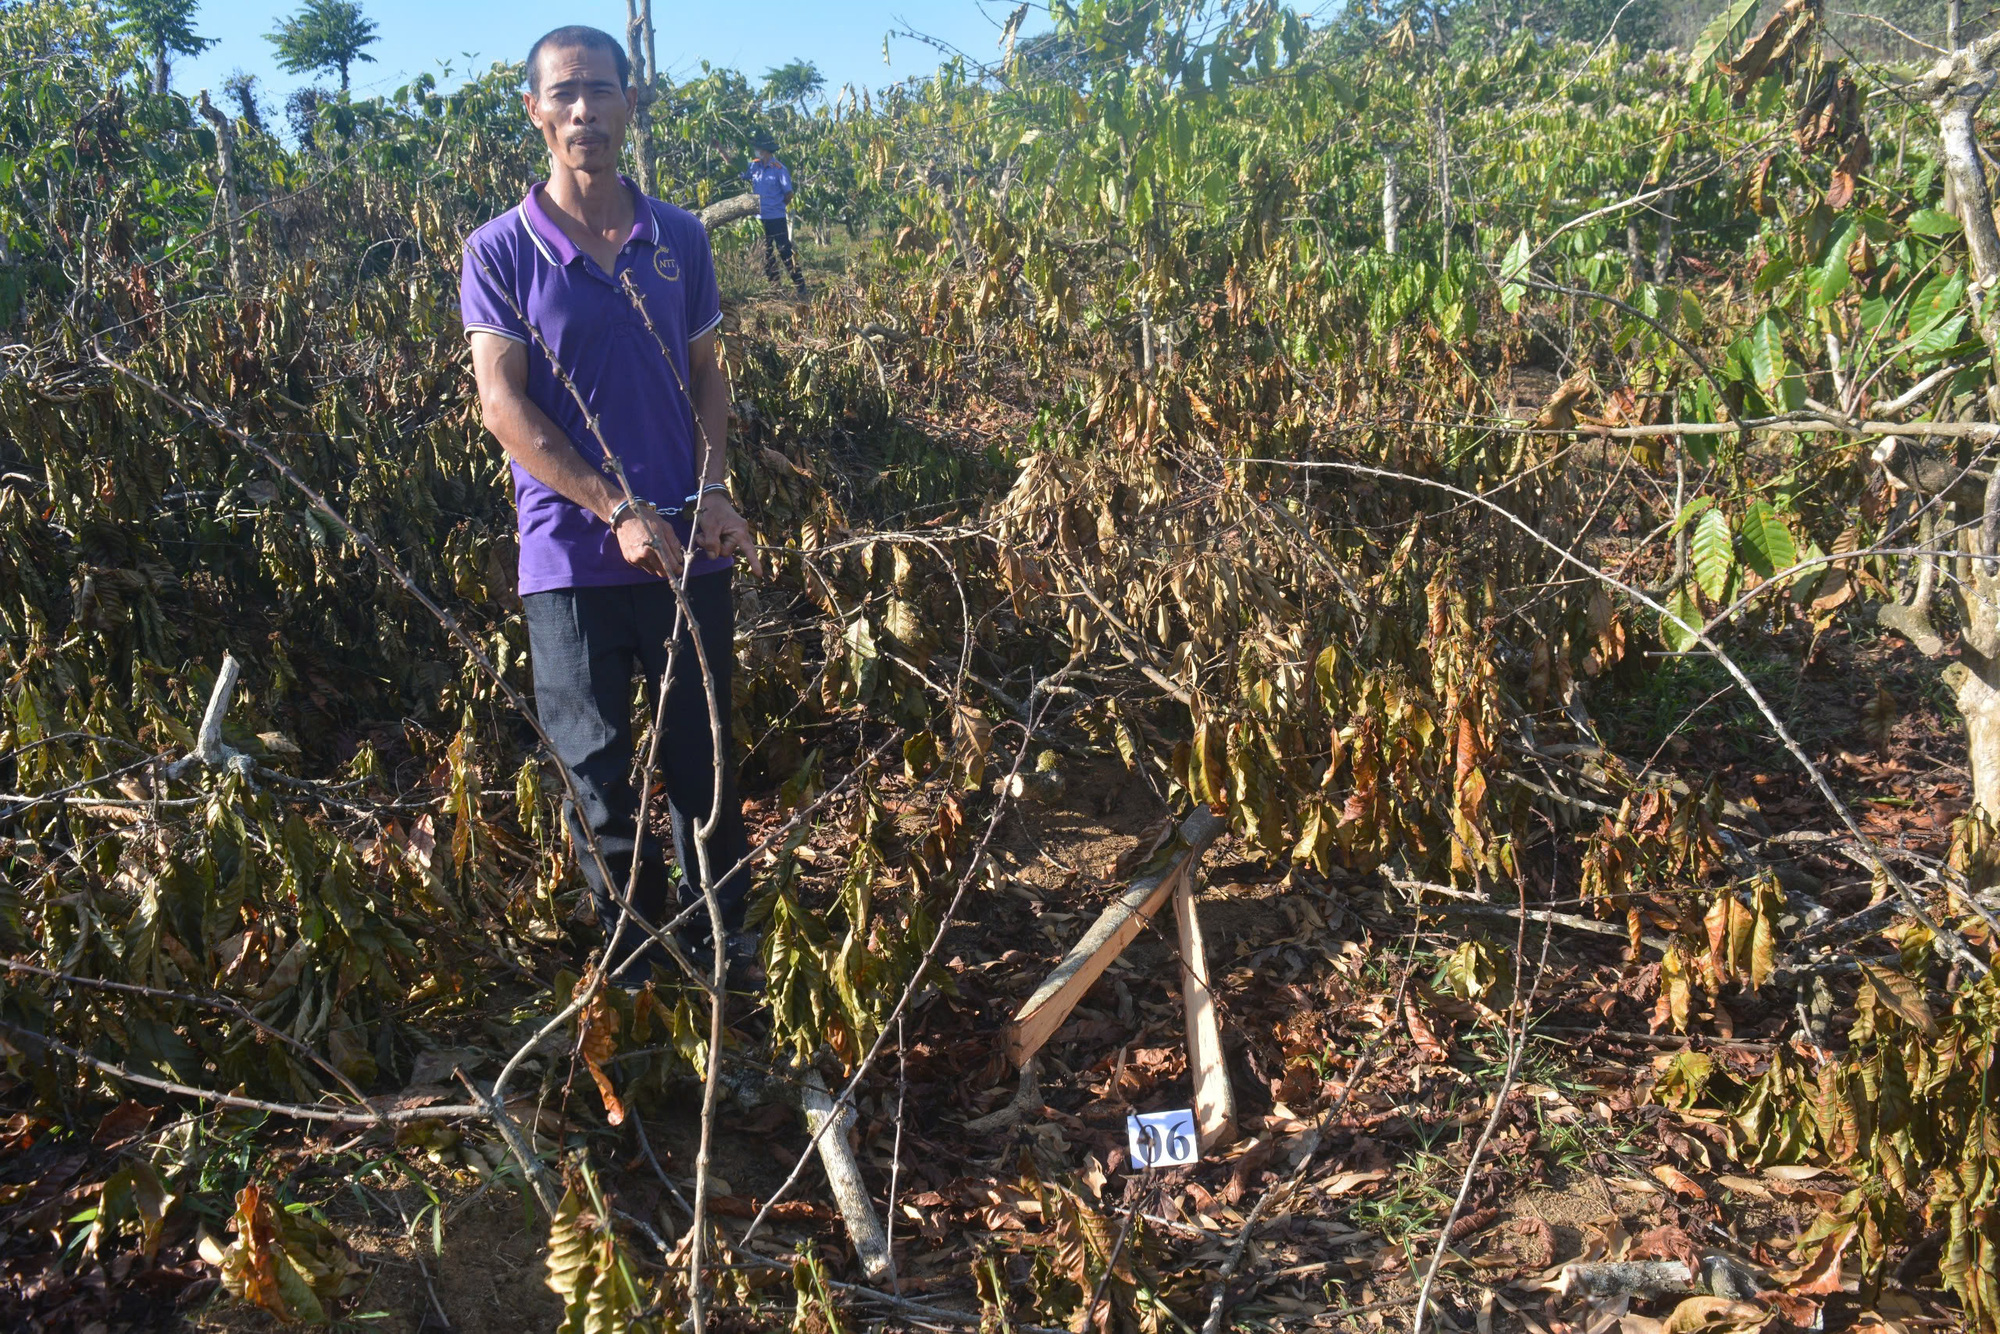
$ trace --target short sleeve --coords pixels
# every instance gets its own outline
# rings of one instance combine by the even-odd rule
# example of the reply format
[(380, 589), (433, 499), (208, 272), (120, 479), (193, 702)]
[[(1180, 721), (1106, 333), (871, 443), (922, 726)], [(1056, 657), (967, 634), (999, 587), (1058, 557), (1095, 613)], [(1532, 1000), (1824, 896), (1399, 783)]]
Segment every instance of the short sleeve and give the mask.
[(489, 332), (525, 344), (529, 342), (528, 331), (518, 309), (520, 299), (517, 295), (511, 302), (503, 284), (510, 283), (514, 275), (514, 265), (509, 259), (495, 254), (475, 235), (465, 247), (461, 277), (461, 318), (468, 336), (474, 332)]
[(686, 270), (687, 279), (684, 290), (686, 328), (690, 341), (710, 332), (720, 324), (722, 315), (718, 286), (707, 230), (697, 221), (690, 219), (691, 224), (685, 230)]

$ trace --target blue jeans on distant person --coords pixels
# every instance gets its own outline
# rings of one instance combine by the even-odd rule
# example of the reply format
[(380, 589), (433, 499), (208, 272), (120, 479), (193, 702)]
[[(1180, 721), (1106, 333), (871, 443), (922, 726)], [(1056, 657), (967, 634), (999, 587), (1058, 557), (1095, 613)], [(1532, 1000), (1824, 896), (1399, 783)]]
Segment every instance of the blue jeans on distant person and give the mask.
[[(607, 943), (615, 932), (636, 846), (641, 865), (632, 907), (656, 928), (701, 896), (695, 828), (709, 816), (716, 775), (707, 697), (692, 637), (683, 625), (665, 710), (658, 779), (666, 790), (676, 862), (684, 872), (679, 903), (670, 903), (664, 850), (655, 836), (640, 842), (635, 833), (638, 796), (631, 781), (634, 747), (631, 682), (636, 667), (657, 690), (675, 623), (675, 599), (665, 582), (549, 590), (524, 596), (538, 715), (561, 760), (575, 775), (577, 802), (565, 802), (565, 816)], [(725, 751), (730, 741), (734, 638), (730, 569), (688, 578), (685, 591), (708, 662)], [(728, 754), (722, 756), (722, 813), (707, 848), (726, 932), (742, 928), (750, 879), (747, 838)], [(611, 961), (619, 981), (636, 985), (669, 957), (643, 930), (628, 922)], [(611, 892), (587, 850), (585, 830), (595, 835), (618, 892)], [(681, 937), (705, 942), (710, 934), (708, 914), (697, 907)]]

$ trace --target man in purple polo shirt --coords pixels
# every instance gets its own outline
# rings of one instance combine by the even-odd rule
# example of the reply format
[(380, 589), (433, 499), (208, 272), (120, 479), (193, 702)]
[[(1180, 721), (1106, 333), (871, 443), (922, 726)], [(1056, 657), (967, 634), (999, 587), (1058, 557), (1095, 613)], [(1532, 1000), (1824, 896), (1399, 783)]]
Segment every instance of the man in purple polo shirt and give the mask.
[[(588, 27), (562, 27), (543, 37), (529, 52), (524, 105), (550, 154), (550, 178), (467, 239), (460, 294), (484, 420), (512, 463), (520, 537), (519, 589), (526, 611), (538, 717), (575, 779), (579, 800), (565, 811), (621, 983), (638, 986), (664, 955), (619, 907), (634, 855), (642, 864), (632, 909), (654, 926), (675, 915), (660, 840), (636, 832), (631, 681), (636, 666), (656, 685), (666, 670), (669, 640), (680, 633), (660, 750), (683, 896), (700, 897), (696, 830), (709, 816), (720, 765), (722, 811), (706, 849), (729, 932), (741, 930), (748, 884), (747, 842), (728, 755), (715, 753), (702, 674), (669, 581), (680, 578), (705, 653), (726, 747), (734, 648), (731, 568), (737, 556), (761, 573), (755, 541), (728, 494), (725, 434), (729, 390), (715, 345), (720, 305), (707, 235), (692, 214), (644, 195), (617, 169), (624, 134), (637, 103), (625, 51), (610, 35)], [(616, 885), (607, 885), (583, 850), (585, 828), (594, 833)], [(614, 451), (638, 504), (630, 503), (603, 454)], [(732, 933), (731, 956), (755, 947)], [(706, 940), (707, 914), (696, 913), (697, 937)]]

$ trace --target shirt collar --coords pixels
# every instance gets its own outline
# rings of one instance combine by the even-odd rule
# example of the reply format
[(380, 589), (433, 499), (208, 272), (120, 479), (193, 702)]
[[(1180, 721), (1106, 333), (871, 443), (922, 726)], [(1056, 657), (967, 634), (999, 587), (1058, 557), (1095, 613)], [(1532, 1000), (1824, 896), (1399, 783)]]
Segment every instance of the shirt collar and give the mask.
[[(542, 182), (531, 187), (519, 206), (521, 221), (547, 262), (565, 267), (583, 254), (550, 216), (541, 198)], [(619, 179), (633, 194), (636, 208), (633, 228), (625, 244), (641, 241), (657, 245), (660, 239), (658, 217), (644, 194), (631, 179), (621, 174)]]

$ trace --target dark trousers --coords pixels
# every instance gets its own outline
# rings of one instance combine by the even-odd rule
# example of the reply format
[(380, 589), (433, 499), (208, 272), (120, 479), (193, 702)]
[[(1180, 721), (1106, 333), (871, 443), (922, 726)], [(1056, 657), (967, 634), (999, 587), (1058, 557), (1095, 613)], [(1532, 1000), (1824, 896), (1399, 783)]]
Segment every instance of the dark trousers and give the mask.
[(795, 286), (800, 292), (804, 291), (805, 285), (801, 269), (794, 255), (788, 218), (761, 218), (765, 234), (765, 265), (767, 277), (774, 285), (781, 281), (779, 262), (781, 258)]
[[(667, 794), (676, 861), (683, 871), (679, 903), (671, 897), (665, 856), (657, 837), (636, 837), (637, 796), (631, 780), (634, 746), (632, 678), (636, 667), (650, 683), (649, 706), (666, 667), (676, 608), (671, 588), (662, 583), (535, 592), (523, 598), (531, 651), (537, 713), (558, 754), (574, 775), (579, 797), (564, 810), (607, 942), (616, 928), (635, 849), (641, 864), (632, 906), (656, 928), (701, 896), (695, 829), (709, 814), (716, 771), (703, 677), (688, 628), (683, 626), (667, 696), (658, 776)], [(710, 667), (724, 745), (721, 819), (706, 846), (727, 930), (741, 928), (749, 883), (748, 846), (728, 750), (733, 649), (731, 571), (688, 578), (685, 591)], [(613, 964), (624, 981), (642, 981), (654, 963), (666, 963), (665, 952), (629, 922), (617, 944)], [(618, 893), (606, 885), (586, 846), (585, 829), (595, 834)], [(706, 941), (710, 923), (705, 910), (697, 909), (684, 936)]]

